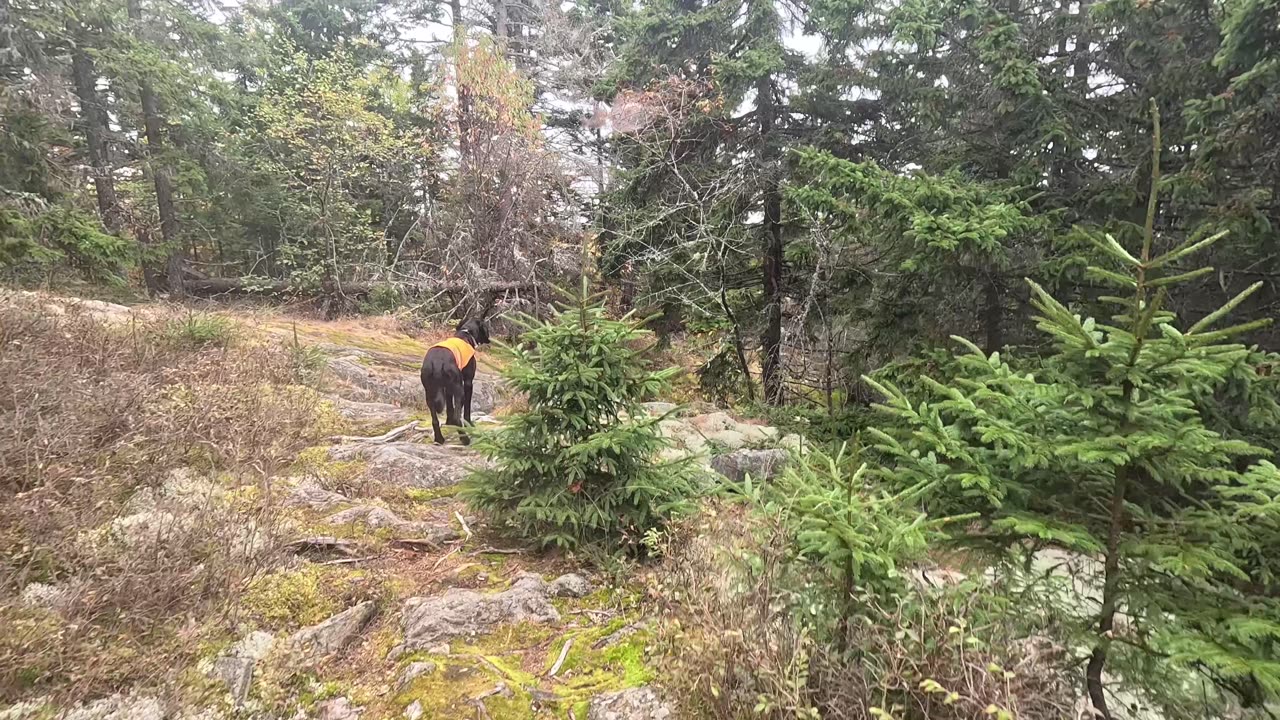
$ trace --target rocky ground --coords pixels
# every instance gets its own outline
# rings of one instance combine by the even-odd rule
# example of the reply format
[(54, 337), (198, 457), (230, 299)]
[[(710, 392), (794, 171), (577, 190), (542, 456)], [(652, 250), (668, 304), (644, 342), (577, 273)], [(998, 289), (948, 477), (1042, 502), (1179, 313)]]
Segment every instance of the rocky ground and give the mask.
[[(197, 667), (174, 669), (174, 693), (130, 691), (69, 709), (40, 699), (0, 710), (0, 719), (126, 720), (272, 718), (327, 720), (403, 718), (650, 720), (673, 717), (673, 708), (660, 694), (648, 653), (650, 626), (636, 589), (618, 586), (563, 557), (533, 554), (506, 543), (453, 496), (458, 482), (479, 458), (461, 445), (431, 446), (416, 370), (428, 342), (357, 321), (342, 323), (266, 318), (245, 322), (251, 332), (322, 351), (326, 371), (322, 386), (334, 410), (344, 418), (344, 433), (300, 454), (292, 468), (259, 487), (231, 489), (218, 477), (175, 467), (160, 488), (138, 491), (119, 518), (97, 530), (93, 541), (131, 545), (163, 544), (170, 533), (208, 526), (220, 528), (218, 538), (253, 558), (265, 546), (280, 549), (245, 594), (240, 637), (206, 651)], [(798, 438), (718, 412), (693, 413), (661, 402), (648, 406), (672, 441), (671, 456), (693, 455), (728, 477), (767, 476), (781, 467)], [(504, 390), (492, 364), (482, 365), (473, 407), (479, 423), (498, 422), (513, 398)], [(75, 588), (32, 585), (23, 590), (23, 601), (48, 607), (76, 602)], [(241, 515), (247, 490), (279, 499), (271, 517)], [(80, 308), (123, 323), (132, 316), (127, 308), (100, 303)]]

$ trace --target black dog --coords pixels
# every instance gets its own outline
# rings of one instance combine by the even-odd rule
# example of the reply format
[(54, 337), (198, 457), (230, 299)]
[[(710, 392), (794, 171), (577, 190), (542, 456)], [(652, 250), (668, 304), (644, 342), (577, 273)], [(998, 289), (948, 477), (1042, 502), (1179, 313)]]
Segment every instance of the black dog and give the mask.
[[(440, 342), (428, 349), (423, 362), (420, 375), (431, 413), (434, 441), (438, 444), (443, 444), (445, 439), (441, 432), (438, 416), (441, 412), (446, 413), (446, 424), (461, 428), (464, 422), (471, 425), (471, 405), (474, 379), (476, 372), (475, 348), (479, 344), (486, 344), (490, 341), (486, 324), (483, 320), (467, 320), (459, 325), (453, 337)], [(465, 432), (460, 432), (463, 445), (469, 444), (470, 439)]]

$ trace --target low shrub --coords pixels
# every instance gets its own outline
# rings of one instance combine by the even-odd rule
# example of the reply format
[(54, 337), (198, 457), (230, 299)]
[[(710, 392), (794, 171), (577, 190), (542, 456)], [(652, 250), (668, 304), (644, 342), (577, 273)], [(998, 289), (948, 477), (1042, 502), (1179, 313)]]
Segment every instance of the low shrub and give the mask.
[(237, 333), (236, 323), (228, 318), (213, 314), (189, 312), (184, 316), (167, 321), (163, 327), (163, 336), (178, 349), (199, 349), (207, 347), (225, 347), (231, 344)]
[(711, 718), (812, 718), (928, 720), (992, 717), (1055, 720), (1070, 716), (1075, 699), (1069, 653), (1047, 633), (1045, 616), (1026, 612), (1005, 589), (979, 581), (937, 588), (909, 579), (910, 570), (922, 561), (938, 526), (909, 509), (908, 498), (877, 495), (843, 457), (813, 453), (810, 462), (796, 466), (768, 486), (739, 488), (748, 501), (717, 502), (674, 530), (663, 543), (664, 558), (651, 587), (666, 620), (660, 633), (665, 681), (690, 715)]
[(271, 479), (298, 451), (326, 434), (318, 394), (296, 384), (297, 370), (286, 351), (245, 342), (214, 353), (172, 341), (172, 325), (162, 320), (111, 325), (73, 307), (63, 309), (31, 297), (5, 296), (0, 304), (0, 542), (7, 550), (0, 559), (0, 702), (48, 692), (73, 700), (163, 680), (189, 663), (200, 644), (215, 641), (230, 630), (235, 599), (251, 577), (274, 562), (279, 520), (268, 489)]

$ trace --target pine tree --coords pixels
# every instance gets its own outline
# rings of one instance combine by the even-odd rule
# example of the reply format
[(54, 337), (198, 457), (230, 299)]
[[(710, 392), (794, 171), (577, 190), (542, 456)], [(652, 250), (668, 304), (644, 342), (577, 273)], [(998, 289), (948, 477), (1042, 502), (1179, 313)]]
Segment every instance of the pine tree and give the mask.
[(638, 544), (645, 532), (661, 524), (693, 494), (693, 475), (683, 462), (661, 463), (655, 458), (666, 442), (657, 429), (660, 418), (648, 417), (640, 403), (660, 390), (677, 369), (650, 371), (644, 366), (644, 349), (633, 349), (649, 336), (629, 314), (620, 320), (608, 319), (591, 294), (585, 276), (574, 302), (545, 322), (526, 316), (519, 319), (529, 328), (511, 349), (511, 362), (504, 373), (510, 384), (528, 397), (528, 410), (509, 418), (502, 428), (482, 436), (476, 446), (492, 465), (475, 470), (463, 485), (462, 494), (474, 507), (504, 521), (518, 534), (545, 546), (569, 548), (596, 542), (615, 547)]
[(873, 383), (888, 399), (881, 407), (898, 422), (873, 434), (887, 459), (879, 471), (890, 483), (933, 484), (925, 502), (930, 512), (980, 511), (989, 537), (1015, 547), (1052, 545), (1099, 560), (1094, 582), (1102, 595), (1083, 629), (1088, 639), (1087, 691), (1100, 717), (1110, 718), (1102, 670), (1123, 675), (1128, 662), (1196, 669), (1249, 706), (1280, 695), (1280, 605), (1277, 595), (1280, 566), (1273, 551), (1280, 539), (1280, 473), (1262, 449), (1209, 428), (1199, 406), (1230, 381), (1261, 380), (1246, 363), (1257, 356), (1231, 338), (1269, 323), (1266, 318), (1217, 330), (1213, 326), (1245, 300), (1256, 285), (1186, 328), (1164, 307), (1169, 289), (1212, 272), (1211, 268), (1186, 269), (1185, 261), (1223, 236), (1192, 238), (1159, 255), (1154, 252), (1160, 140), (1154, 104), (1153, 181), (1141, 247), (1136, 254), (1108, 235), (1093, 238), (1104, 262), (1088, 270), (1095, 279), (1120, 291), (1101, 300), (1118, 308), (1110, 323), (1077, 314), (1031, 282), (1038, 327), (1052, 340), (1052, 351), (1040, 359), (1019, 364), (957, 338), (970, 352), (959, 359), (959, 375), (949, 385), (925, 379), (931, 397), (913, 400), (890, 383)]

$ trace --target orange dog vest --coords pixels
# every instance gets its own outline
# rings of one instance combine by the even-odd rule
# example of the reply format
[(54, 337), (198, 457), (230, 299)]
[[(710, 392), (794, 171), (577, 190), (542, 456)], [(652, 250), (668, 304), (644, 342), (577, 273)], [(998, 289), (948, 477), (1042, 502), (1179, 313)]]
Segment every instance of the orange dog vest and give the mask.
[(454, 356), (455, 362), (460, 370), (465, 368), (475, 355), (475, 349), (466, 340), (456, 337), (451, 337), (435, 344), (431, 347), (442, 347), (451, 351)]

